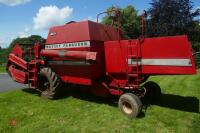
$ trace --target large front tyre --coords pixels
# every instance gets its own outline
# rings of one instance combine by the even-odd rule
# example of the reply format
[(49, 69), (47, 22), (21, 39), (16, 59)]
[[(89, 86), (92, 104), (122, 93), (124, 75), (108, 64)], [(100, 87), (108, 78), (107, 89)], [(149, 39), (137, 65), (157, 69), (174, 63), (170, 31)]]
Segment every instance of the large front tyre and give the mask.
[(135, 118), (140, 114), (142, 107), (142, 103), (138, 96), (135, 95), (131, 93), (126, 93), (122, 95), (121, 95), (119, 99), (118, 106), (121, 112), (129, 118), (131, 119)]
[(53, 72), (51, 68), (45, 67), (47, 68), (43, 68), (40, 70), (39, 79), (39, 84), (38, 88), (41, 92), (41, 97), (43, 97), (49, 99), (54, 99), (58, 98), (60, 92), (61, 86), (61, 82), (59, 78), (55, 72)]

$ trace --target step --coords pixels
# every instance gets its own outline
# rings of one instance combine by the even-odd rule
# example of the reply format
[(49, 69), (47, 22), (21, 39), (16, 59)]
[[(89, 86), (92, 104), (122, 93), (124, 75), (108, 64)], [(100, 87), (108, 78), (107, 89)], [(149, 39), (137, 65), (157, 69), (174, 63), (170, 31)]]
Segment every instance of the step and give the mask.
[(27, 79), (30, 81), (37, 81), (37, 79)]
[(141, 66), (139, 62), (138, 64), (130, 64), (127, 66), (132, 67), (140, 67)]
[(129, 77), (136, 77), (140, 75), (136, 73), (135, 73), (133, 74), (128, 74)]
[(34, 84), (30, 83), (29, 83), (29, 88), (36, 89), (38, 87), (34, 86)]

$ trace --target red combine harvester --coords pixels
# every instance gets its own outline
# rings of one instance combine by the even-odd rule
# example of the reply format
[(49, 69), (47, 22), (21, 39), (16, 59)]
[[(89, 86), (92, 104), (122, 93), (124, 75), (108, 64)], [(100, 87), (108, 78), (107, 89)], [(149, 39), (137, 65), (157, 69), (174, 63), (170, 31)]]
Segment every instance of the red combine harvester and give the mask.
[[(61, 83), (67, 83), (87, 86), (96, 95), (105, 97), (111, 95), (120, 96), (118, 105), (123, 114), (131, 118), (137, 117), (142, 108), (141, 98), (148, 97), (155, 99), (159, 97), (161, 93), (159, 85), (151, 81), (146, 82), (149, 76), (154, 75), (177, 75), (196, 74), (196, 69), (193, 57), (192, 55), (190, 43), (186, 35), (179, 36), (152, 38), (144, 38), (125, 40), (121, 37), (120, 30), (120, 11), (114, 11), (118, 16), (118, 29), (116, 29), (111, 26), (103, 25), (95, 22), (89, 21), (75, 22), (71, 22), (61, 26), (51, 27), (45, 43), (41, 44), (36, 43), (30, 52), (30, 62), (24, 60), (24, 53), (19, 45), (15, 46), (9, 56), (7, 66), (7, 70), (14, 81), (24, 84), (28, 84), (30, 88), (34, 88), (40, 91), (42, 96), (51, 99), (56, 98), (61, 87), (60, 88)], [(34, 54), (33, 58), (31, 57), (32, 51)]]

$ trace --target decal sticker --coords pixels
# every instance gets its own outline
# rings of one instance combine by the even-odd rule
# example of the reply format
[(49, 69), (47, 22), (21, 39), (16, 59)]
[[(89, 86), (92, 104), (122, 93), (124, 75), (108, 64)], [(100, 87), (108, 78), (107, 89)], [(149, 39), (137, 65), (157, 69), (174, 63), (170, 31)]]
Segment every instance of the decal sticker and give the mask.
[(86, 41), (82, 42), (75, 42), (69, 43), (57, 44), (45, 45), (45, 49), (58, 49), (71, 48), (75, 48), (86, 47), (90, 47), (90, 41)]

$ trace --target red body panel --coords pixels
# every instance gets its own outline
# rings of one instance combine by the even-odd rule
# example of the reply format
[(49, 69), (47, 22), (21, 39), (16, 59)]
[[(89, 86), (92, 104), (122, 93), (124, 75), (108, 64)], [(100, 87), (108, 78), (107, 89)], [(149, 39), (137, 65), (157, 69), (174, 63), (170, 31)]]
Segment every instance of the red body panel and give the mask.
[(151, 38), (147, 38), (141, 46), (142, 56), (143, 59), (190, 59), (191, 66), (170, 66), (164, 65), (166, 66), (160, 66), (158, 65), (156, 66), (142, 65), (142, 73), (147, 74), (153, 75), (154, 74), (158, 75), (169, 74), (195, 74), (196, 72), (196, 70), (194, 60), (192, 54), (192, 49), (187, 37), (188, 36), (177, 36), (173, 37), (169, 37)]
[[(92, 84), (92, 80), (101, 78), (105, 75), (104, 62), (104, 51), (103, 42), (94, 41), (90, 41), (90, 47), (74, 48), (65, 48), (61, 50), (65, 50), (70, 51), (73, 53), (77, 53), (74, 55), (70, 54), (70, 56), (66, 56), (63, 58), (62, 58), (58, 56), (50, 56), (53, 57), (48, 60), (49, 64), (57, 74), (61, 77), (62, 81), (69, 83), (72, 83), (86, 85), (90, 85)], [(54, 51), (54, 54), (58, 55), (58, 49), (53, 49), (50, 51)], [(91, 58), (93, 62), (88, 62)], [(81, 53), (77, 51), (82, 51)], [(90, 54), (85, 54), (87, 53), (92, 53)], [(78, 59), (77, 57), (82, 57)], [(94, 56), (95, 54), (95, 58)]]
[(20, 70), (16, 69), (12, 66), (8, 66), (10, 67), (8, 68), (12, 78), (14, 79), (12, 80), (16, 80), (14, 81), (24, 84), (26, 84), (27, 77), (26, 73)]
[(72, 59), (83, 60), (91, 60), (95, 61), (96, 59), (96, 54), (97, 54), (96, 52), (80, 51), (74, 51), (58, 50), (42, 50), (41, 53), (42, 56), (47, 57), (51, 57), (52, 59), (52, 57), (56, 58), (54, 57), (61, 58), (65, 58), (67, 57)]
[(12, 52), (10, 55), (9, 53), (9, 61), (10, 61), (15, 64), (19, 67), (24, 69), (27, 70), (27, 62), (13, 54)]
[(23, 52), (20, 46), (18, 45), (20, 44), (16, 44), (14, 48), (13, 48), (11, 53), (12, 53), (18, 57), (21, 58), (23, 58)]
[[(186, 36), (174, 36), (176, 37), (172, 37), (150, 38), (146, 38), (141, 42), (138, 40), (129, 40), (117, 41), (105, 42), (105, 53), (106, 61), (105, 63), (106, 67), (106, 71), (109, 73), (127, 73), (125, 72), (131, 73), (132, 70), (130, 68), (128, 64), (128, 60), (130, 57), (128, 56), (137, 56), (138, 59), (139, 57), (139, 64), (141, 64), (141, 72), (143, 74), (148, 75), (181, 74), (195, 74), (196, 72), (194, 61), (194, 60), (191, 53), (191, 49), (190, 45)], [(189, 59), (191, 64), (185, 64), (181, 65), (182, 61), (184, 63), (184, 59)], [(173, 63), (174, 60), (181, 61), (180, 64)], [(149, 64), (147, 63), (142, 64), (145, 60), (149, 61)], [(164, 62), (164, 63), (159, 65), (159, 62), (155, 62), (157, 61)], [(170, 61), (172, 62), (170, 65)], [(165, 64), (167, 65), (162, 65)]]
[(78, 42), (90, 40), (97, 41), (107, 41), (116, 40), (118, 39), (118, 35), (117, 30), (116, 30), (110, 26), (107, 26), (90, 21), (83, 21), (76, 23), (76, 22), (68, 24), (61, 26), (52, 27), (49, 32), (46, 44), (57, 44), (69, 42)]

